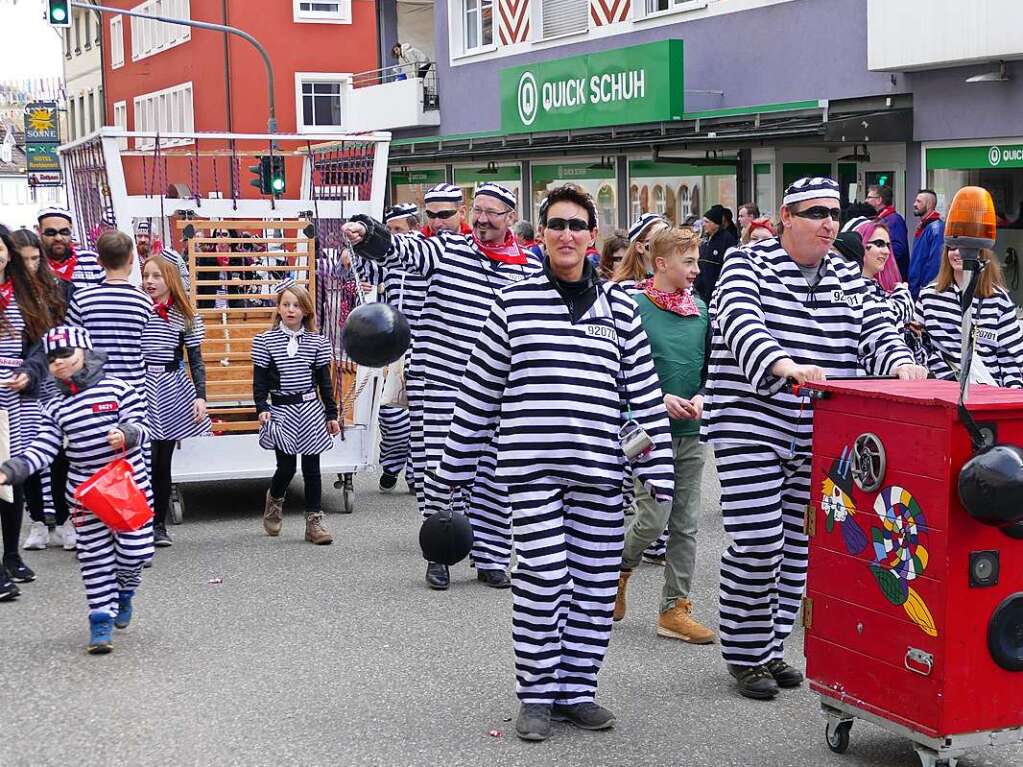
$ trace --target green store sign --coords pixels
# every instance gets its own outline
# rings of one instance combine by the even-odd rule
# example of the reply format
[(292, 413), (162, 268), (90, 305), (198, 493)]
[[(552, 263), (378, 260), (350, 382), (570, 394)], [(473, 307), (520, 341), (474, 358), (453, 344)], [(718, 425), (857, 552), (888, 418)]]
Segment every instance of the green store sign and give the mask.
[(927, 170), (958, 170), (1004, 168), (1023, 168), (1023, 144), (1011, 144), (1009, 145), (983, 145), (962, 147), (932, 148), (927, 150)]
[(502, 128), (505, 133), (527, 133), (640, 123), (683, 120), (684, 105), (683, 64), (683, 40), (665, 40), (653, 43), (504, 69), (501, 73), (501, 106)]
[(415, 170), (391, 173), (391, 182), (393, 186), (408, 185), (434, 185), (442, 183), (446, 180), (446, 174), (444, 169), (422, 169), (420, 170)]

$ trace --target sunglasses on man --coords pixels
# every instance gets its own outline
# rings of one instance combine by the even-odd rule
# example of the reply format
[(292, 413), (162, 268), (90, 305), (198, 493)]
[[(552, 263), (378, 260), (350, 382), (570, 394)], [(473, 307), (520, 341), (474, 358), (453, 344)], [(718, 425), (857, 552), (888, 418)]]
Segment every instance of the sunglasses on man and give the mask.
[(841, 216), (841, 209), (837, 207), (819, 206), (813, 206), (804, 210), (792, 213), (793, 216), (815, 221), (821, 221), (830, 217), (833, 221), (838, 222)]
[(428, 219), (438, 219), (446, 220), (456, 215), (458, 211), (454, 210), (432, 211), (426, 210), (425, 214)]
[(589, 231), (590, 227), (588, 221), (578, 218), (572, 218), (568, 219), (562, 218), (549, 218), (544, 228), (559, 232), (567, 229), (575, 233)]
[(52, 228), (47, 228), (42, 231), (43, 236), (52, 237), (61, 236), (66, 237), (70, 237), (73, 231), (69, 228), (56, 229)]

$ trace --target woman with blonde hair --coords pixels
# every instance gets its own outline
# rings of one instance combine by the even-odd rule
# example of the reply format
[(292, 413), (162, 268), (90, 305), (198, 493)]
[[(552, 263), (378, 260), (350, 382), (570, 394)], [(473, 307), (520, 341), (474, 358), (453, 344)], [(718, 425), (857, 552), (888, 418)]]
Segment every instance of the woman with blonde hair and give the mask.
[(657, 232), (670, 227), (670, 223), (662, 215), (651, 213), (644, 213), (633, 223), (628, 232), (629, 246), (624, 256), (614, 269), (610, 280), (619, 283), (628, 291), (635, 290), (637, 285), (652, 276), (652, 265), (649, 259), (649, 239)]
[[(971, 382), (987, 383), (1007, 388), (1023, 388), (1023, 336), (1014, 302), (1005, 288), (999, 264), (993, 252), (985, 249), (980, 252), (982, 267), (971, 307), (974, 329), (974, 351), (971, 375)], [(928, 366), (938, 379), (957, 380), (960, 372), (961, 330), (963, 316), (962, 295), (968, 284), (969, 273), (964, 271), (959, 250), (945, 246), (936, 282), (921, 290), (917, 306), (918, 319), (922, 324), (928, 355)]]

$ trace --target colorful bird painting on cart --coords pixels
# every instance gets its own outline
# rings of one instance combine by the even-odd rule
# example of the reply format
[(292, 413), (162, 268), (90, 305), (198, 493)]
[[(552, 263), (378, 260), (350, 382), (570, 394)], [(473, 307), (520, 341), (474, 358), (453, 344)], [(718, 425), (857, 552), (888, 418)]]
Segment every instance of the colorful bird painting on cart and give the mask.
[[(926, 571), (928, 560), (926, 541), (926, 520), (922, 509), (909, 491), (895, 485), (880, 489), (873, 501), (873, 516), (856, 508), (853, 498), (854, 489), (850, 469), (852, 460), (848, 446), (832, 465), (823, 481), (821, 506), (826, 518), (826, 528), (830, 534), (838, 524), (847, 553), (858, 557), (869, 549), (872, 556), (868, 565), (884, 597), (895, 606), (902, 606), (909, 618), (929, 636), (937, 636), (936, 624), (924, 600), (911, 584)], [(863, 526), (869, 529), (869, 536)]]

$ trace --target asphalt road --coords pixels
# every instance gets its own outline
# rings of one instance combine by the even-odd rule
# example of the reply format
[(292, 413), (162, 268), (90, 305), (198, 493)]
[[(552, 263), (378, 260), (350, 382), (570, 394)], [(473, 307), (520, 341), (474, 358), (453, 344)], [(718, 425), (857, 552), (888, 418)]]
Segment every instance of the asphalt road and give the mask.
[[(753, 702), (735, 695), (715, 646), (693, 647), (654, 634), (662, 569), (645, 564), (630, 582), (630, 615), (615, 628), (597, 699), (619, 715), (614, 731), (590, 734), (557, 724), (549, 742), (529, 745), (516, 739), (509, 592), (494, 592), (475, 582), (465, 564), (454, 569), (451, 591), (432, 593), (423, 585), (424, 564), (417, 549), (415, 501), (408, 495), (378, 495), (373, 475), (358, 479), (356, 513), (327, 517), (337, 542), (328, 548), (303, 543), (299, 480), (293, 484), (281, 539), (263, 537), (260, 520), (264, 482), (213, 483), (186, 488), (187, 522), (173, 530), (176, 546), (159, 552), (137, 598), (136, 620), (127, 632), (117, 632), (114, 654), (94, 657), (84, 654), (88, 619), (74, 556), (58, 549), (24, 554), (40, 576), (14, 604), (0, 604), (0, 766), (5, 767), (120, 765), (468, 765), (591, 766), (608, 765), (914, 767), (919, 763), (909, 742), (871, 725), (856, 723), (849, 752), (837, 757), (826, 748), (817, 698), (805, 689), (785, 693), (773, 703)], [(716, 626), (716, 561), (725, 541), (717, 513), (715, 478), (708, 472), (694, 600), (698, 617)], [(981, 749), (960, 761), (964, 767), (1023, 765), (1023, 747)], [(789, 642), (789, 661), (802, 665), (802, 638), (797, 632)], [(324, 498), (329, 511), (341, 506), (328, 484)]]

